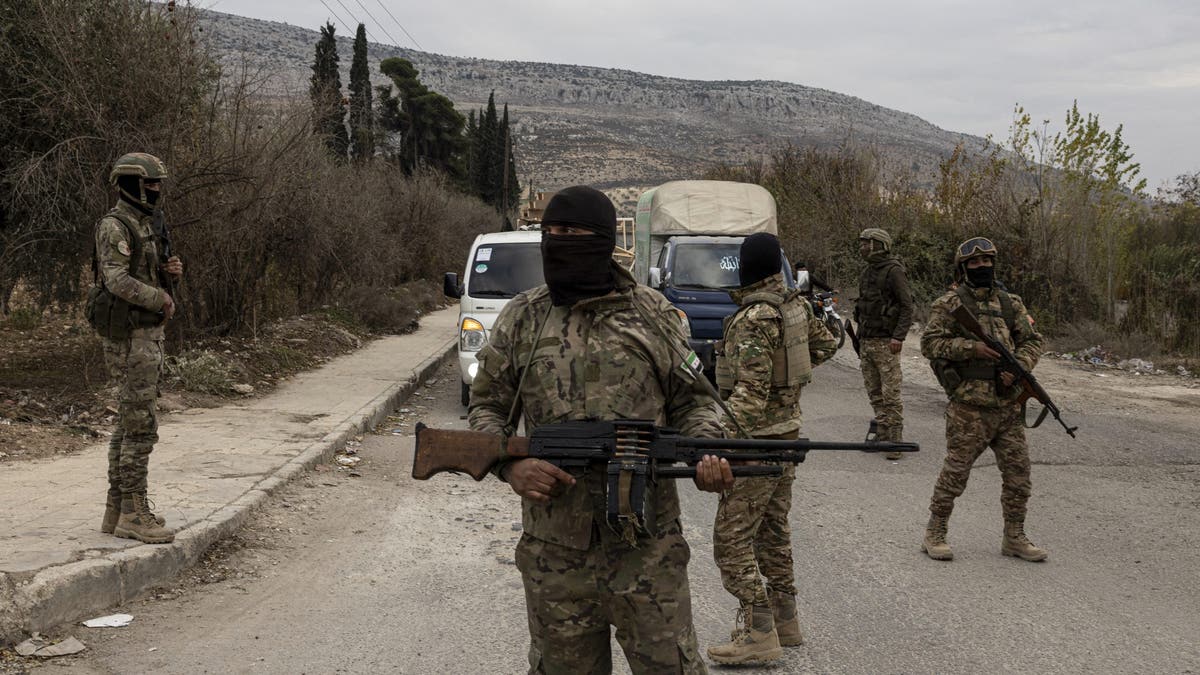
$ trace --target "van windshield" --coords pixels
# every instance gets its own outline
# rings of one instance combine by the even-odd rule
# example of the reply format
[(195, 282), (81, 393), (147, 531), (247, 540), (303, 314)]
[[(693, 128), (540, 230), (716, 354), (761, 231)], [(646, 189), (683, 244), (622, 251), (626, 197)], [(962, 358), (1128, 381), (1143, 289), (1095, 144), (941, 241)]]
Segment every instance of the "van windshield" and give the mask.
[(524, 291), (544, 283), (539, 242), (480, 245), (468, 270), (467, 295), (474, 297), (511, 298)]
[(681, 244), (675, 248), (671, 285), (678, 288), (689, 288), (734, 289), (740, 286), (739, 272), (740, 240), (726, 244)]

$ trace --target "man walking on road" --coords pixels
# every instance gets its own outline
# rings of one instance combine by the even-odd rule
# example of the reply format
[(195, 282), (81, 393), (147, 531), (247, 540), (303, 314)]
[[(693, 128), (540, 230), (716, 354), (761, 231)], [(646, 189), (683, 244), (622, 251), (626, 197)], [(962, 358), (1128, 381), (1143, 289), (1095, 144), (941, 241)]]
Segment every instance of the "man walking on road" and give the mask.
[(119, 399), (118, 420), (109, 444), (108, 467), (109, 488), (101, 531), (150, 543), (170, 543), (175, 532), (164, 527), (165, 520), (153, 513), (147, 495), (148, 459), (158, 438), (156, 412), (158, 381), (163, 361), (164, 324), (175, 312), (175, 302), (165, 289), (163, 275), (182, 276), (183, 265), (176, 256), (162, 262), (152, 220), (168, 170), (154, 155), (131, 153), (118, 158), (110, 174), (110, 182), (118, 189), (118, 204), (98, 223), (95, 234), (96, 284), (89, 295), (88, 319), (104, 339), (105, 360)]
[(1026, 370), (1032, 371), (1042, 351), (1042, 338), (1034, 329), (1021, 298), (997, 287), (994, 273), (997, 250), (990, 240), (978, 236), (961, 243), (955, 254), (957, 286), (933, 303), (930, 318), (921, 339), (921, 347), (950, 398), (946, 411), (947, 456), (936, 483), (930, 506), (931, 515), (921, 548), (934, 560), (951, 560), (954, 554), (946, 541), (948, 522), (956, 498), (964, 492), (973, 463), (987, 447), (992, 447), (1002, 478), (1001, 498), (1004, 521), (1001, 554), (1031, 561), (1046, 560), (1048, 552), (1031, 544), (1024, 531), (1026, 505), (1031, 493), (1030, 462), (1024, 427), (1024, 406), (1016, 401), (1022, 390), (1013, 386), (1014, 374), (996, 369), (1000, 354), (978, 340), (952, 316), (958, 307), (966, 307), (988, 333), (1011, 351)]
[[(864, 382), (874, 414), (867, 440), (903, 441), (903, 408), (901, 398), (902, 378), (900, 356), (904, 340), (912, 324), (914, 305), (904, 266), (892, 252), (892, 237), (880, 228), (867, 228), (859, 235), (860, 255), (868, 262), (860, 277), (859, 292), (855, 313), (861, 339), (861, 365)], [(902, 453), (888, 453), (884, 456), (891, 461), (902, 458)]]
[[(801, 422), (800, 396), (803, 386), (811, 380), (812, 368), (835, 355), (838, 343), (823, 323), (816, 319), (806, 298), (798, 291), (787, 292), (781, 271), (782, 259), (779, 240), (769, 233), (749, 235), (741, 245), (739, 269), (741, 287), (730, 295), (741, 307), (727, 322), (717, 366), (718, 386), (734, 419), (727, 423), (758, 439), (798, 439)], [(714, 526), (714, 553), (724, 587), (741, 603), (730, 643), (708, 648), (709, 657), (721, 664), (746, 664), (772, 661), (783, 657), (782, 647), (803, 644), (796, 608), (796, 593), (789, 521), (795, 465), (786, 465), (781, 476), (736, 479), (733, 488), (722, 494)]]
[[(472, 387), (469, 420), (473, 430), (511, 434), (521, 409), (527, 431), (543, 424), (590, 419), (652, 419), (690, 436), (720, 437), (723, 433), (712, 399), (698, 390), (695, 372), (681, 367), (680, 349), (686, 354), (686, 338), (678, 313), (660, 294), (640, 285), (612, 260), (616, 227), (615, 209), (607, 196), (587, 186), (574, 186), (556, 193), (544, 211), (542, 248), (545, 285), (520, 294), (503, 309), (479, 358), (480, 368)], [(605, 523), (605, 472), (591, 469), (568, 472), (540, 459), (523, 459), (501, 464), (496, 473), (522, 497), (524, 531), (514, 556), (523, 578), (530, 635), (530, 673), (611, 673), (610, 625), (635, 673), (705, 673), (693, 627), (687, 569), (690, 552), (679, 525), (680, 509), (674, 481), (650, 482), (648, 499), (656, 515), (647, 532), (615, 532)], [(729, 462), (707, 457), (697, 468), (697, 487), (718, 492), (734, 485)]]

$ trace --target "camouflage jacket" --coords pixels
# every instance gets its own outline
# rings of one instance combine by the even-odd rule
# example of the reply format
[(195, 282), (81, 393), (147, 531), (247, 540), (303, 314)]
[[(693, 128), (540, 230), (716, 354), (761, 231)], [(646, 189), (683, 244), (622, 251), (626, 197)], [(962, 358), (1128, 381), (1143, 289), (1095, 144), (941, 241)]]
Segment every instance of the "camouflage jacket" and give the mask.
[[(152, 216), (144, 214), (120, 199), (114, 208), (97, 223), (95, 238), (97, 268), (109, 292), (133, 305), (155, 312), (161, 311), (167, 296), (160, 281), (158, 245), (152, 228)], [(131, 275), (131, 257), (137, 248), (129, 239), (129, 231), (124, 224), (129, 224), (134, 234), (140, 241), (140, 258)], [(163, 331), (161, 326), (135, 329), (135, 335), (152, 338), (161, 338)]]
[[(724, 339), (724, 350), (734, 384), (731, 392), (726, 398), (726, 404), (743, 430), (753, 436), (767, 436), (799, 431), (801, 424), (800, 396), (803, 383), (795, 386), (773, 386), (775, 353), (784, 347), (783, 317), (779, 310), (765, 302), (754, 302), (740, 310), (728, 324)], [(799, 296), (795, 300), (802, 305), (805, 321), (799, 330), (806, 338), (800, 349), (807, 349), (808, 362), (801, 378), (806, 383), (811, 377), (811, 367), (823, 363), (836, 353), (837, 342), (824, 323), (816, 319), (807, 300)], [(730, 294), (739, 305), (747, 295), (763, 292), (785, 294), (782, 275), (776, 275)], [(730, 421), (725, 420), (728, 429), (736, 428)]]
[[(527, 432), (543, 424), (582, 420), (647, 419), (673, 427), (688, 436), (720, 437), (722, 432), (713, 400), (697, 387), (694, 373), (682, 367), (682, 359), (664, 341), (665, 334), (685, 353), (689, 351), (680, 315), (661, 294), (637, 284), (628, 272), (619, 268), (617, 290), (605, 296), (583, 300), (570, 307), (553, 307), (545, 285), (517, 295), (499, 314), (486, 346), (478, 354), (480, 368), (472, 386), (469, 422), (473, 430), (502, 433), (514, 398), (519, 395)], [(523, 530), (534, 538), (580, 550), (589, 548), (594, 522), (603, 526), (606, 511), (603, 470), (593, 469), (578, 472), (576, 484), (544, 505), (523, 499)], [(680, 509), (674, 480), (663, 480), (652, 486), (649, 501), (659, 527), (678, 518)], [(519, 393), (516, 388), (526, 362), (530, 368)], [(534, 341), (543, 318), (548, 322), (535, 346)]]
[[(999, 293), (996, 289), (972, 289), (979, 311), (975, 313), (984, 330), (1008, 348), (1027, 370), (1034, 369), (1043, 350), (1043, 337), (1034, 329), (1026, 308), (1019, 296), (1009, 293), (1014, 312), (1013, 322), (1015, 335), (1011, 333), (1004, 318)], [(956, 292), (950, 291), (933, 303), (929, 319), (921, 338), (922, 355), (931, 360), (944, 358), (957, 368), (981, 364), (973, 358), (977, 339), (952, 317), (952, 312), (963, 304)], [(955, 388), (950, 397), (952, 401), (983, 407), (1000, 407), (1013, 401), (1020, 394), (1018, 387), (999, 394), (995, 379), (966, 378)]]

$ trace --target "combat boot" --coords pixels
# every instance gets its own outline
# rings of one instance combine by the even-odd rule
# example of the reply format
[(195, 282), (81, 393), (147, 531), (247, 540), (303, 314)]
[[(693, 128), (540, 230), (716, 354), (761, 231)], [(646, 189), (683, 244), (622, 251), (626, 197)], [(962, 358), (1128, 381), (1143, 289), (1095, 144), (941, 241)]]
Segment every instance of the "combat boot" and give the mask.
[(927, 527), (922, 545), (922, 549), (931, 559), (948, 561), (953, 559), (952, 549), (946, 541), (948, 526), (948, 516), (931, 515)]
[[(885, 440), (891, 442), (898, 442), (902, 441), (903, 431), (903, 426), (891, 426), (887, 428), (885, 433), (880, 434), (881, 440)], [(900, 460), (905, 456), (902, 452), (897, 451), (895, 452), (889, 452), (885, 454), (885, 459), (893, 461)]]
[(1002, 555), (1016, 557), (1029, 561), (1035, 562), (1047, 560), (1048, 552), (1032, 544), (1024, 533), (1023, 522), (1007, 521), (1005, 525), (1004, 535), (1001, 549)]
[(870, 422), (868, 431), (865, 438), (865, 442), (874, 442), (878, 440), (879, 436), (879, 430), (878, 419), (873, 418)]
[(708, 657), (717, 663), (734, 665), (766, 663), (782, 658), (783, 652), (774, 623), (771, 609), (767, 607), (753, 606), (739, 609), (730, 643), (707, 648)]
[[(121, 512), (121, 508), (122, 494), (118, 491), (114, 492), (110, 491), (107, 496), (106, 500), (104, 517), (102, 518), (101, 532), (107, 534), (113, 534)], [(155, 522), (160, 526), (165, 525), (165, 519), (161, 516), (155, 515)]]
[(786, 647), (802, 645), (804, 640), (799, 624), (795, 596), (791, 594), (775, 592), (771, 594), (770, 598), (775, 627), (780, 645)]
[(144, 493), (134, 493), (129, 495), (125, 495), (121, 503), (121, 512), (113, 533), (118, 537), (134, 539), (151, 544), (161, 544), (173, 542), (174, 536), (174, 531), (166, 528), (161, 524), (151, 510), (149, 503)]

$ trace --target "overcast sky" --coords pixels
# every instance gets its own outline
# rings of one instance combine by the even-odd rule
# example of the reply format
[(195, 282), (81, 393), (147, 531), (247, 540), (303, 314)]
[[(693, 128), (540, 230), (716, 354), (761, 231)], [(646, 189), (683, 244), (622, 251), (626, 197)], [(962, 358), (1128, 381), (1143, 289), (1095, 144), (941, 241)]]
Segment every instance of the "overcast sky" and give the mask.
[(828, 89), (915, 114), (945, 129), (1005, 138), (1014, 104), (1020, 102), (1035, 120), (1050, 119), (1053, 133), (1076, 98), (1082, 112), (1099, 114), (1103, 126), (1111, 131), (1120, 124), (1151, 191), (1178, 174), (1200, 171), (1200, 2), (1193, 0), (1061, 0), (1057, 1), (852, 0), (812, 2), (798, 0), (420, 0), (196, 0), (201, 7), (317, 29), (327, 18), (339, 27), (364, 22), (371, 40), (448, 55), (612, 67), (690, 79), (775, 79)]

